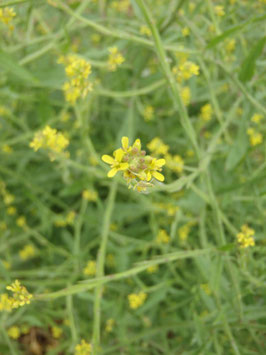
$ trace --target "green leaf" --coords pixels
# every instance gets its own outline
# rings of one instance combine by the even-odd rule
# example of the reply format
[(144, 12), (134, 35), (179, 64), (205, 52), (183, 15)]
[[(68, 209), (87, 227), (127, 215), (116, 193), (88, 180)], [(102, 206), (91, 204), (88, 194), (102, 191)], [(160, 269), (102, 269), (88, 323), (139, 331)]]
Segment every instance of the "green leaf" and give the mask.
[(237, 138), (230, 150), (225, 163), (225, 170), (230, 171), (234, 169), (244, 156), (246, 154), (248, 147), (248, 139), (246, 133), (246, 129), (244, 124), (241, 124), (239, 131), (238, 137)]
[(0, 49), (0, 68), (8, 72), (12, 75), (21, 80), (35, 84), (38, 83), (38, 82), (32, 74), (18, 63), (10, 54), (6, 53)]
[(252, 79), (253, 76), (255, 71), (255, 67), (257, 58), (261, 55), (266, 40), (266, 36), (262, 38), (250, 49), (249, 53), (242, 63), (239, 75), (239, 79), (243, 82), (246, 82)]
[(243, 29), (249, 22), (245, 22), (244, 24), (237, 25), (224, 32), (220, 35), (217, 36), (210, 41), (207, 46), (206, 49), (209, 49), (214, 47), (218, 44), (223, 41), (228, 37), (233, 34)]

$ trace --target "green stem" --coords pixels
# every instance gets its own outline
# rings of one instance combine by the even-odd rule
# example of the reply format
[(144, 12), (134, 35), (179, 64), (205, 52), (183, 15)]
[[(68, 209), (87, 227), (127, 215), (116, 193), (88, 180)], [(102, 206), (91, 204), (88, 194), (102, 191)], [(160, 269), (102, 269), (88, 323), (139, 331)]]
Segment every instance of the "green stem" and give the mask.
[[(111, 216), (114, 208), (115, 199), (117, 190), (117, 182), (118, 181), (114, 180), (110, 188), (107, 204), (104, 216), (103, 221), (101, 236), (101, 242), (98, 254), (97, 261), (97, 266), (96, 277), (100, 278), (104, 276), (104, 268), (105, 262), (106, 250), (108, 239), (111, 220)], [(98, 349), (100, 344), (100, 334), (101, 312), (101, 302), (103, 287), (104, 286), (100, 285), (95, 288), (94, 299), (94, 312), (93, 335), (93, 341), (94, 353), (95, 355), (98, 353)]]

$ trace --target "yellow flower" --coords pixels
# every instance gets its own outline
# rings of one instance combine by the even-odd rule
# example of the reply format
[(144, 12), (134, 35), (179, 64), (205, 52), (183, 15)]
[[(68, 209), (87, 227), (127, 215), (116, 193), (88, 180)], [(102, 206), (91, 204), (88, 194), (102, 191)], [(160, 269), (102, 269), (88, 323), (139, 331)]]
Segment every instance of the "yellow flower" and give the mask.
[(62, 154), (67, 146), (69, 145), (69, 140), (61, 133), (47, 125), (42, 131), (35, 133), (34, 139), (30, 142), (29, 146), (35, 150), (33, 151), (37, 151), (41, 148), (46, 149), (50, 151), (50, 159), (52, 162), (55, 158), (57, 153), (58, 154)]
[(24, 248), (19, 251), (19, 255), (21, 259), (21, 260), (25, 261), (35, 256), (36, 252), (35, 247), (30, 244), (29, 244), (24, 247)]
[(17, 209), (13, 206), (11, 206), (7, 208), (7, 214), (10, 215), (15, 215), (17, 211)]
[(160, 138), (156, 137), (152, 139), (152, 141), (148, 144), (147, 145), (148, 149), (155, 155), (165, 155), (168, 153), (169, 147), (168, 145), (164, 144), (162, 140)]
[(151, 273), (155, 273), (158, 269), (159, 268), (158, 265), (152, 265), (147, 268), (147, 272), (151, 274)]
[(10, 304), (12, 309), (15, 308), (17, 308), (26, 304), (30, 304), (30, 302), (33, 296), (28, 291), (24, 286), (23, 287), (17, 279), (16, 281), (11, 284), (11, 285), (6, 287), (6, 289), (12, 291), (13, 293), (12, 297), (10, 298), (9, 299)]
[(228, 54), (232, 53), (235, 49), (236, 42), (235, 39), (230, 39), (228, 40), (227, 41), (225, 47), (226, 51)]
[(154, 116), (154, 108), (150, 105), (149, 105), (145, 107), (143, 114), (143, 116), (146, 121), (150, 121), (153, 120)]
[(128, 299), (130, 308), (132, 309), (136, 309), (140, 307), (145, 301), (147, 297), (147, 294), (143, 292), (139, 292), (138, 294), (134, 293), (128, 295)]
[(156, 237), (156, 243), (161, 244), (168, 244), (170, 241), (170, 237), (165, 230), (161, 229), (160, 229)]
[(51, 329), (52, 335), (55, 339), (58, 339), (62, 336), (63, 330), (57, 326), (53, 326)]
[(215, 14), (220, 17), (224, 16), (225, 15), (224, 6), (223, 6), (218, 5), (214, 7)]
[(117, 47), (110, 47), (109, 49), (108, 47), (109, 54), (108, 63), (108, 67), (109, 71), (115, 71), (119, 65), (120, 66), (125, 60), (125, 59), (120, 52), (119, 52)]
[(199, 66), (194, 63), (190, 61), (185, 61), (187, 62), (181, 63), (177, 66), (174, 66), (172, 69), (173, 74), (176, 76), (176, 80), (181, 83), (182, 81), (190, 79), (192, 76), (196, 76), (199, 75)]
[(8, 336), (13, 339), (18, 339), (20, 336), (20, 331), (19, 327), (15, 326), (13, 326), (9, 328), (7, 332)]
[(87, 276), (94, 276), (96, 273), (96, 262), (91, 260), (90, 262), (89, 260), (86, 266), (83, 270), (83, 274)]
[(136, 139), (133, 145), (129, 147), (129, 142), (128, 137), (122, 137), (122, 148), (115, 150), (112, 157), (108, 155), (103, 155), (102, 158), (103, 161), (111, 165), (111, 169), (108, 173), (107, 177), (113, 177), (119, 170), (124, 171), (123, 176), (127, 182), (129, 188), (133, 188), (140, 192), (145, 191), (147, 187), (152, 186), (153, 177), (160, 181), (164, 181), (164, 176), (158, 172), (162, 170), (162, 166), (166, 163), (164, 159), (160, 159), (158, 160), (146, 154), (145, 150), (141, 150), (141, 144), (140, 139)]
[(3, 311), (8, 311), (8, 312), (12, 310), (12, 307), (10, 299), (8, 295), (6, 294), (1, 294), (0, 297), (0, 312)]
[(87, 79), (91, 73), (91, 64), (83, 58), (80, 58), (76, 55), (69, 55), (65, 57), (61, 56), (58, 60), (59, 65), (61, 63), (65, 65), (65, 71), (67, 76), (69, 80), (63, 84), (62, 90), (63, 89), (66, 101), (70, 102), (72, 105), (76, 102), (78, 98), (85, 98), (89, 92), (93, 90), (93, 84)]
[(188, 106), (190, 102), (191, 96), (191, 92), (189, 87), (187, 86), (181, 89), (181, 97), (183, 102), (185, 106)]
[(13, 201), (14, 203), (15, 197), (15, 196), (8, 193), (5, 193), (3, 199), (3, 200), (6, 205), (10, 205)]
[(111, 7), (115, 10), (122, 13), (127, 13), (129, 11), (130, 5), (130, 0), (117, 0), (119, 1), (114, 1), (111, 3)]
[(188, 27), (184, 27), (184, 29), (183, 27), (181, 31), (183, 36), (185, 37), (189, 36), (190, 32), (190, 29)]
[(75, 350), (75, 355), (88, 355), (92, 354), (92, 348), (91, 344), (88, 343), (83, 339), (80, 344), (76, 345)]
[(178, 229), (178, 235), (180, 240), (182, 241), (186, 241), (188, 237), (188, 235), (190, 231), (190, 224), (188, 223), (184, 225)]
[(236, 237), (239, 244), (240, 248), (246, 248), (252, 246), (256, 245), (255, 244), (254, 238), (255, 232), (254, 230), (248, 227), (248, 225), (244, 224), (246, 225), (242, 225), (241, 230), (242, 231), (238, 233)]
[(261, 144), (263, 141), (263, 137), (261, 133), (256, 131), (252, 128), (248, 128), (247, 130), (247, 134), (249, 135), (250, 144), (253, 146), (255, 146)]
[(167, 154), (165, 158), (166, 158), (166, 166), (173, 171), (179, 174), (183, 172), (184, 162), (184, 161), (180, 155), (176, 155), (172, 156), (171, 154)]
[(158, 171), (161, 171), (162, 166), (166, 165), (165, 164), (165, 159), (160, 159), (152, 158), (148, 164), (146, 175), (146, 180), (149, 181), (153, 178), (151, 177), (153, 177), (159, 181), (163, 182), (164, 180), (164, 176)]
[(145, 35), (149, 37), (152, 35), (151, 31), (146, 25), (142, 25), (140, 28), (140, 33), (143, 35)]
[(108, 164), (111, 165), (111, 170), (109, 171), (107, 176), (111, 178), (111, 177), (115, 176), (118, 171), (125, 170), (128, 168), (128, 163), (126, 162), (122, 162), (123, 157), (125, 153), (124, 153), (122, 149), (117, 149), (114, 153), (114, 158), (108, 155), (103, 155), (102, 158), (103, 161)]
[(16, 14), (13, 9), (14, 8), (5, 7), (1, 9), (0, 10), (0, 20), (3, 24), (8, 25), (9, 29), (12, 30), (14, 29), (14, 27), (11, 23), (11, 22), (16, 15)]
[(16, 221), (17, 226), (21, 227), (21, 228), (25, 227), (27, 223), (26, 222), (26, 218), (23, 216), (21, 216), (17, 218)]
[(253, 123), (260, 124), (260, 122), (263, 118), (263, 115), (261, 114), (255, 113), (251, 118), (251, 120)]
[(112, 319), (108, 319), (106, 322), (105, 331), (109, 333), (112, 332), (114, 324), (115, 324), (115, 320), (111, 318)]
[(11, 154), (13, 152), (13, 148), (6, 144), (5, 143), (2, 147), (2, 151), (7, 154)]
[(207, 122), (207, 121), (211, 120), (211, 115), (212, 117), (213, 111), (212, 106), (209, 104), (205, 104), (205, 105), (201, 107), (200, 112), (200, 117), (203, 121)]
[(97, 201), (98, 195), (97, 191), (93, 190), (87, 190), (89, 189), (82, 191), (82, 198), (88, 201)]

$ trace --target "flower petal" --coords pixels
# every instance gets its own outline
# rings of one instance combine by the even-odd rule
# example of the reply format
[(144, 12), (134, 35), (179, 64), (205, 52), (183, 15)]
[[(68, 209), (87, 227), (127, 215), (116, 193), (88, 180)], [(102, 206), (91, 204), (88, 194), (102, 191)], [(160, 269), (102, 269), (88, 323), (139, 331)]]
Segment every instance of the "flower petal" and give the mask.
[(115, 160), (115, 161), (120, 163), (124, 155), (124, 151), (120, 148), (118, 149), (114, 152)]
[(119, 170), (126, 170), (128, 167), (129, 166), (128, 163), (120, 163), (119, 168)]
[(126, 150), (128, 149), (129, 140), (128, 137), (123, 136), (121, 140), (123, 149)]
[(133, 148), (138, 148), (136, 149), (141, 150), (141, 143), (140, 139), (136, 139), (133, 145)]
[(161, 166), (165, 165), (166, 162), (165, 159), (159, 159), (157, 160), (156, 161), (156, 166), (159, 167), (163, 167)]
[(110, 170), (107, 175), (110, 179), (111, 178), (115, 176), (118, 170), (115, 168), (114, 168)]
[(152, 174), (157, 180), (162, 182), (163, 180), (164, 182), (164, 176), (160, 173), (156, 171), (152, 172)]
[(146, 177), (147, 181), (150, 181), (152, 177), (151, 173), (149, 170), (146, 174)]
[(108, 164), (113, 164), (115, 162), (114, 158), (108, 155), (103, 155), (102, 158), (103, 161)]

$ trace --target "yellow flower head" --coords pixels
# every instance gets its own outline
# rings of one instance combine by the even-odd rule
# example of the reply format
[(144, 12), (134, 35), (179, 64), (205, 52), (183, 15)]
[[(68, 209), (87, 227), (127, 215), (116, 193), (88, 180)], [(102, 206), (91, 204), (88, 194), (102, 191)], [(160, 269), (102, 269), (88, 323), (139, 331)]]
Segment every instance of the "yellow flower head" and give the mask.
[(89, 260), (86, 266), (83, 270), (83, 274), (87, 276), (94, 276), (96, 273), (96, 262), (92, 260), (90, 262)]
[(252, 128), (248, 128), (247, 131), (248, 136), (249, 134), (249, 138), (251, 146), (255, 146), (261, 144), (263, 141), (263, 135), (259, 132), (256, 131)]
[(59, 326), (53, 326), (51, 329), (52, 335), (55, 339), (59, 339), (62, 335), (63, 331), (62, 328), (57, 327)]
[(184, 161), (180, 155), (176, 155), (172, 156), (171, 154), (167, 154), (165, 158), (166, 158), (166, 166), (173, 171), (178, 174), (183, 173)]
[(129, 186), (129, 188), (133, 187), (140, 191), (145, 191), (148, 186), (152, 186), (152, 177), (160, 181), (164, 181), (164, 176), (158, 171), (162, 171), (162, 167), (165, 163), (165, 159), (156, 159), (148, 155), (147, 156), (145, 151), (141, 150), (141, 143), (139, 139), (136, 139), (133, 145), (129, 147), (129, 142), (128, 137), (122, 137), (122, 147), (114, 151), (113, 156), (105, 155), (102, 156), (102, 160), (107, 163), (111, 165), (111, 169), (108, 173), (108, 177), (114, 177), (118, 171), (124, 171), (123, 176), (127, 182)]
[(67, 146), (69, 145), (69, 140), (61, 133), (47, 125), (42, 131), (36, 133), (33, 139), (30, 143), (29, 146), (35, 150), (33, 151), (37, 151), (41, 148), (48, 150), (49, 150), (50, 154), (50, 159), (53, 161), (58, 154), (62, 154)]
[(82, 339), (80, 344), (76, 345), (75, 350), (75, 355), (88, 355), (92, 354), (92, 348), (91, 344), (87, 343), (84, 339)]
[(158, 269), (159, 268), (158, 265), (152, 265), (147, 268), (147, 272), (151, 274), (156, 272)]
[(148, 149), (153, 153), (151, 154), (158, 155), (165, 155), (168, 153), (169, 147), (168, 145), (164, 144), (162, 140), (158, 137), (154, 137), (151, 142), (147, 144)]
[(130, 5), (130, 0), (116, 0), (111, 3), (111, 6), (115, 11), (123, 13), (127, 13), (129, 11)]
[(254, 239), (255, 231), (249, 227), (245, 224), (246, 225), (242, 225), (241, 230), (237, 235), (237, 240), (240, 247), (241, 248), (245, 248), (256, 245)]
[(263, 115), (261, 114), (256, 113), (251, 117), (251, 121), (256, 124), (260, 124), (261, 120), (263, 119)]
[(109, 54), (108, 63), (108, 67), (109, 71), (115, 71), (119, 65), (120, 66), (125, 60), (126, 59), (122, 56), (121, 52), (119, 52), (117, 47), (110, 47), (109, 49), (108, 47)]
[(186, 241), (188, 237), (190, 230), (190, 224), (188, 223), (184, 225), (178, 229), (178, 236), (181, 241)]
[(35, 256), (36, 252), (36, 251), (33, 245), (29, 244), (24, 247), (24, 248), (19, 251), (19, 255), (21, 259), (21, 260), (25, 261)]
[(224, 16), (225, 15), (224, 6), (223, 6), (218, 5), (214, 7), (215, 14), (220, 17)]
[(156, 243), (159, 244), (168, 244), (170, 241), (170, 237), (165, 230), (161, 229), (160, 229), (156, 237)]
[(181, 89), (181, 97), (183, 102), (185, 106), (188, 106), (190, 104), (191, 94), (190, 88), (187, 86)]
[(144, 109), (143, 116), (145, 120), (145, 121), (149, 121), (153, 120), (154, 116), (154, 108), (150, 105), (146, 106)]
[(184, 29), (183, 27), (181, 31), (183, 36), (185, 37), (189, 36), (190, 32), (190, 29), (188, 27), (184, 27)]
[(131, 309), (136, 309), (140, 307), (145, 301), (147, 297), (147, 294), (143, 292), (138, 292), (140, 293), (133, 293), (128, 295), (128, 297), (129, 305)]
[(151, 31), (146, 25), (142, 25), (140, 28), (140, 33), (143, 35), (150, 37), (152, 35)]
[(9, 27), (10, 30), (13, 30), (14, 28), (11, 22), (16, 15), (16, 14), (13, 9), (13, 8), (6, 7), (4, 8), (0, 8), (0, 22), (1, 22)]
[(1, 294), (0, 297), (0, 312), (3, 311), (8, 311), (8, 312), (12, 310), (12, 305), (9, 297), (8, 294), (4, 293), (6, 294)]
[(97, 201), (98, 197), (98, 195), (97, 191), (93, 190), (87, 190), (89, 189), (82, 191), (82, 198), (88, 201), (93, 201), (93, 202)]
[(112, 319), (108, 319), (106, 322), (105, 331), (109, 333), (112, 332), (114, 324), (115, 324), (115, 320), (111, 318)]
[(33, 296), (28, 291), (24, 286), (23, 287), (17, 279), (16, 281), (11, 284), (11, 285), (5, 288), (13, 293), (12, 297), (9, 298), (9, 301), (12, 309), (15, 308), (17, 308), (26, 304), (30, 304), (30, 302)]
[(68, 81), (64, 83), (62, 89), (63, 89), (66, 101), (67, 101), (73, 104), (80, 98), (85, 98), (89, 92), (93, 90), (93, 84), (89, 81), (88, 77), (90, 76), (91, 72), (91, 64), (87, 61), (85, 59), (81, 58), (76, 55), (69, 55), (65, 57), (61, 56), (58, 60), (59, 65), (61, 63), (65, 65), (65, 71), (68, 78)]
[(200, 112), (200, 117), (203, 121), (207, 122), (207, 121), (211, 120), (212, 114), (213, 114), (213, 110), (211, 104), (205, 104), (205, 105), (201, 107)]
[(9, 328), (7, 332), (8, 336), (13, 339), (18, 339), (20, 336), (21, 335), (19, 327), (15, 326), (13, 326)]
[(199, 66), (194, 63), (190, 61), (185, 61), (184, 63), (180, 63), (178, 66), (174, 66), (172, 69), (173, 74), (175, 75), (178, 82), (180, 83), (191, 78), (193, 76), (198, 76), (199, 74)]

